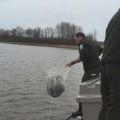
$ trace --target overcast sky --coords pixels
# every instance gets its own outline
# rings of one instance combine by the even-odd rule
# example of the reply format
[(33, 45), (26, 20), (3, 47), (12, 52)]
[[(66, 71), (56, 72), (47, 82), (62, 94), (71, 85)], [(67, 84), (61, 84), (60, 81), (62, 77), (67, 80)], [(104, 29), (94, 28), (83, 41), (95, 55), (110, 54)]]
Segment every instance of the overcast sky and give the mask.
[(16, 26), (20, 26), (26, 29), (27, 28), (31, 27), (32, 28), (39, 27), (43, 28), (48, 27), (55, 27), (56, 24), (62, 22), (60, 21), (67, 22), (83, 27), (82, 28), (83, 32), (87, 33), (86, 34), (95, 32), (93, 31), (97, 29), (97, 39), (101, 41), (104, 41), (105, 34), (105, 30), (109, 21), (113, 15), (119, 8), (120, 4), (120, 0), (0, 0), (0, 28), (9, 29), (15, 28)]

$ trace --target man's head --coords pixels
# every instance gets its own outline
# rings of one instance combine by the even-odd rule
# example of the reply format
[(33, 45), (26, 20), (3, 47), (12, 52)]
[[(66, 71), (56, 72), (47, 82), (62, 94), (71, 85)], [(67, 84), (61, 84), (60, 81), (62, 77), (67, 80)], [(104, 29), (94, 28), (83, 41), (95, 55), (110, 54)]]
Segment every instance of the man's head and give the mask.
[(77, 32), (79, 33), (76, 33), (74, 39), (75, 39), (75, 43), (78, 44), (79, 44), (81, 40), (85, 39), (85, 34), (81, 32)]

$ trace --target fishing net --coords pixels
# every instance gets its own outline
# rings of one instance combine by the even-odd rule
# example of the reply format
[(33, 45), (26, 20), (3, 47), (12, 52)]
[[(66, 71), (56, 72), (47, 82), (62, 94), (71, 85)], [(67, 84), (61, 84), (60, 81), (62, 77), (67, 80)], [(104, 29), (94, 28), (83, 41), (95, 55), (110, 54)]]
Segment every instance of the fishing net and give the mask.
[(53, 67), (52, 67), (49, 69), (47, 71), (48, 80), (47, 85), (47, 91), (48, 95), (52, 96), (53, 97), (57, 97), (61, 95), (65, 90), (65, 82), (67, 78), (68, 74), (70, 70), (70, 67), (60, 66), (55, 66)]

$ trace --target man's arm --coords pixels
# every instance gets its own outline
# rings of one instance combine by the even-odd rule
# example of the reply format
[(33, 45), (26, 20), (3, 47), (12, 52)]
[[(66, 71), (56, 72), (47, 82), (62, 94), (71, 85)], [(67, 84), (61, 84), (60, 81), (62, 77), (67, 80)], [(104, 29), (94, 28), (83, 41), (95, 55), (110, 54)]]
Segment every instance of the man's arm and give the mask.
[(80, 58), (78, 58), (74, 60), (69, 63), (68, 63), (64, 66), (69, 67), (70, 67), (75, 64), (80, 62)]
[(102, 55), (103, 49), (102, 47), (98, 45), (97, 48), (98, 46), (98, 53), (100, 57), (101, 53)]

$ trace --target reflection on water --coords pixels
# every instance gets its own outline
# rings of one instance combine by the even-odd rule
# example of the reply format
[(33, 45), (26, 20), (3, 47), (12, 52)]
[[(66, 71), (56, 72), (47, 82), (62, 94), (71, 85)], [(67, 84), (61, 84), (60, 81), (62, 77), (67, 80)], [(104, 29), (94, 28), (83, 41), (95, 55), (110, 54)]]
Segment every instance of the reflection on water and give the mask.
[[(50, 103), (52, 99), (47, 93), (46, 88), (46, 84), (47, 80), (46, 73), (47, 68), (48, 68), (55, 65), (63, 65), (78, 56), (78, 51), (76, 50), (60, 48), (45, 47), (37, 46), (16, 45), (0, 43), (0, 120), (46, 120), (48, 119)], [(52, 112), (52, 116), (51, 120), (63, 120), (69, 116), (71, 112), (75, 110), (78, 107), (75, 101), (76, 96), (78, 93), (79, 89), (79, 85), (82, 73), (83, 73), (81, 64), (80, 64), (73, 66), (72, 70), (69, 75), (68, 78), (66, 85), (66, 89), (64, 93), (59, 97), (55, 98), (55, 102), (53, 104)], [(80, 76), (74, 74), (74, 73), (71, 72), (74, 71), (80, 74)]]

